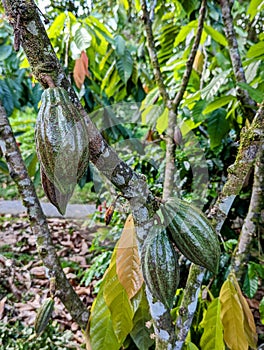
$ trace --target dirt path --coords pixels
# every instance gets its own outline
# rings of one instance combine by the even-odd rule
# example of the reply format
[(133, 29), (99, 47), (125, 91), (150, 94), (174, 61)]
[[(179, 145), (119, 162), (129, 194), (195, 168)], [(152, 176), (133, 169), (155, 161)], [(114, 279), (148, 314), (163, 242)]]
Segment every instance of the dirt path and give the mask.
[[(95, 210), (95, 204), (69, 204), (67, 207), (66, 214), (63, 216), (66, 218), (71, 218), (76, 219), (87, 218), (87, 216), (93, 214)], [(17, 200), (0, 200), (0, 215), (6, 214), (17, 215), (22, 214), (27, 212), (21, 201)], [(57, 218), (61, 218), (63, 217), (52, 204), (48, 203), (41, 202), (42, 207), (45, 215), (52, 218), (56, 217)]]

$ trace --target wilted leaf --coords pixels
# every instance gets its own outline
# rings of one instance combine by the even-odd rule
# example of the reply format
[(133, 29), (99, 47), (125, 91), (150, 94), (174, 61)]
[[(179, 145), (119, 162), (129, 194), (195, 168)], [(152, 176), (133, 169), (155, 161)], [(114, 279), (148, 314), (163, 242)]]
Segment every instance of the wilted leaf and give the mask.
[(223, 328), (220, 316), (221, 306), (219, 298), (215, 298), (209, 305), (205, 316), (204, 323), (204, 331), (201, 338), (200, 344), (202, 350), (222, 350), (225, 348), (223, 338)]
[(238, 295), (243, 311), (244, 315), (244, 328), (248, 342), (251, 348), (256, 349), (258, 337), (257, 338), (256, 328), (253, 315), (245, 298), (243, 295), (239, 285), (235, 276), (233, 274), (230, 276)]
[(129, 215), (124, 226), (124, 228), (118, 244), (116, 256), (116, 270), (119, 281), (125, 289), (129, 298), (130, 299), (137, 294), (143, 283), (143, 277), (142, 275), (140, 261), (136, 239), (136, 235), (134, 223), (132, 216), (133, 215)]
[(241, 304), (240, 303), (238, 295), (231, 281), (227, 279), (222, 286), (220, 293), (221, 311), (221, 320), (223, 325), (224, 331), (224, 339), (228, 347), (233, 350), (248, 350), (248, 342), (244, 330), (244, 316)]

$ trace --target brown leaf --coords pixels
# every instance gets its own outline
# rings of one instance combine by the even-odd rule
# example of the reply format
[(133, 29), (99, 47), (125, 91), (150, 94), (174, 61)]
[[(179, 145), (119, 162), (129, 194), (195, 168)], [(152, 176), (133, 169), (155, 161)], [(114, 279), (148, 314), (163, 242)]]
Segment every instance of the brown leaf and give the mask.
[(141, 287), (143, 283), (143, 277), (141, 271), (140, 259), (139, 257), (136, 239), (136, 233), (133, 219), (131, 214), (129, 215), (124, 226), (118, 245), (117, 249), (116, 262), (116, 270), (118, 277), (119, 281), (125, 289), (130, 299), (137, 294)]
[(88, 69), (88, 65), (89, 63), (88, 58), (85, 51), (82, 51), (81, 54), (80, 58), (75, 61), (75, 64), (73, 74), (74, 79), (76, 86), (80, 89), (84, 82), (86, 76), (89, 77), (90, 77)]

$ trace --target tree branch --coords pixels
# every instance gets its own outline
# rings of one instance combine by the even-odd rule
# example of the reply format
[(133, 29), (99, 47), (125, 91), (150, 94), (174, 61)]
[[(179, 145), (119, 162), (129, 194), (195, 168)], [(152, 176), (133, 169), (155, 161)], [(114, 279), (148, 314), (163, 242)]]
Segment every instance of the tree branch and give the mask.
[[(220, 0), (220, 4), (222, 13), (222, 16), (225, 28), (224, 28), (228, 43), (229, 51), (235, 77), (236, 84), (241, 83), (246, 83), (246, 80), (244, 70), (242, 64), (235, 32), (233, 25), (233, 20), (231, 12), (230, 1), (228, 0)], [(256, 105), (255, 101), (251, 99), (247, 91), (238, 86), (236, 91), (238, 100), (239, 100), (242, 106), (245, 117), (248, 117), (251, 121), (255, 115)]]
[(23, 201), (24, 206), (26, 207), (31, 226), (32, 232), (35, 236), (39, 255), (48, 271), (47, 274), (49, 278), (54, 277), (56, 282), (56, 294), (61, 300), (73, 318), (79, 325), (84, 330), (87, 324), (89, 316), (89, 312), (72, 287), (66, 277), (62, 269), (54, 247), (52, 241), (47, 222), (41, 207), (32, 182), (28, 174), (15, 139), (4, 108), (0, 104), (0, 146), (6, 159), (9, 169), (10, 175), (16, 184)]
[(209, 216), (215, 220), (216, 224), (216, 231), (220, 234), (221, 229), (236, 197), (240, 192), (244, 184), (248, 179), (261, 144), (260, 139), (260, 135), (263, 135), (264, 125), (264, 103), (262, 103), (259, 108), (249, 128), (241, 130), (240, 139), (240, 146), (234, 164), (228, 168), (228, 178), (218, 199), (211, 211)]
[(183, 97), (185, 91), (187, 87), (191, 74), (193, 65), (197, 52), (200, 42), (203, 29), (205, 16), (206, 12), (206, 6), (207, 0), (202, 0), (202, 1), (199, 13), (198, 24), (197, 32), (195, 38), (190, 54), (186, 63), (186, 67), (185, 71), (183, 75), (182, 82), (180, 88), (175, 97), (173, 101), (173, 108), (176, 114), (177, 114), (178, 107)]
[(233, 255), (231, 263), (232, 269), (236, 276), (237, 280), (241, 283), (243, 277), (245, 272), (250, 255), (250, 252), (254, 237), (257, 237), (258, 233), (262, 230), (260, 220), (261, 222), (261, 213), (264, 208), (264, 198), (263, 194), (264, 184), (264, 128), (261, 131), (261, 142), (255, 164), (254, 180), (249, 209), (240, 234), (238, 243)]
[(198, 298), (205, 271), (205, 268), (194, 264), (191, 265), (187, 281), (186, 286), (184, 290), (183, 298), (179, 310), (179, 314), (176, 320), (176, 324), (175, 328), (177, 339), (175, 350), (181, 350), (183, 346), (191, 326), (194, 314), (196, 310)]

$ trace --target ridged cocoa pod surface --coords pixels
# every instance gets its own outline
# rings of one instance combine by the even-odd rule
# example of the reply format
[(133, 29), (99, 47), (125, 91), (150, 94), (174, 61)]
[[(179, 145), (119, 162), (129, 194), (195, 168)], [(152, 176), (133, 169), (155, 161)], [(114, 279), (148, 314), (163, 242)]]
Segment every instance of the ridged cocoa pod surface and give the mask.
[(156, 225), (151, 228), (151, 229), (147, 236), (143, 245), (141, 256), (142, 269), (145, 282), (153, 296), (164, 304), (168, 309), (172, 308), (175, 295), (179, 282), (179, 275), (178, 256), (173, 246), (168, 237), (166, 230), (162, 226)]
[(181, 253), (192, 262), (206, 268), (214, 273), (217, 273), (219, 264), (220, 254), (221, 252), (218, 238), (216, 233), (205, 216), (199, 209), (187, 202), (177, 198), (169, 198), (160, 208), (164, 219), (164, 223), (166, 226), (172, 240)]
[(45, 193), (50, 202), (55, 206), (61, 215), (64, 215), (66, 210), (67, 205), (73, 193), (73, 189), (68, 193), (61, 193), (56, 187), (47, 177), (41, 166), (40, 167), (40, 171), (42, 186)]
[(88, 166), (89, 158), (89, 142), (87, 134), (85, 121), (78, 110), (70, 100), (67, 92), (62, 87), (55, 87), (44, 90), (41, 99), (41, 105), (36, 122), (35, 135), (37, 154), (43, 171), (48, 179), (58, 190), (62, 194), (67, 195), (73, 192), (75, 185), (83, 175)]

